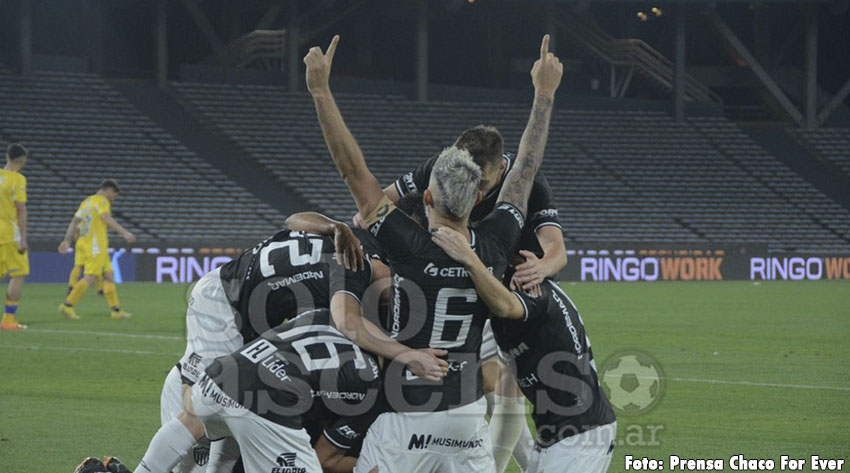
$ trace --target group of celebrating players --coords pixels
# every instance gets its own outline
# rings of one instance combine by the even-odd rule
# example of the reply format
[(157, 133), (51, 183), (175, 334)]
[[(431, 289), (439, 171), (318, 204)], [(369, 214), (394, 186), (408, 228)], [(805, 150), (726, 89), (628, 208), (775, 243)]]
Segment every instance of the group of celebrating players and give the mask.
[[(298, 473), (503, 472), (511, 456), (528, 473), (576, 472), (604, 473), (609, 466), (616, 436), (615, 414), (599, 384), (591, 347), (578, 310), (554, 278), (567, 259), (550, 187), (539, 173), (555, 96), (564, 67), (548, 48), (547, 34), (531, 72), (535, 95), (531, 113), (515, 158), (502, 152), (502, 137), (494, 127), (478, 126), (464, 131), (451, 146), (386, 189), (380, 187), (334, 101), (328, 80), (339, 37), (334, 37), (326, 52), (314, 46), (305, 57), (307, 85), (332, 159), (358, 207), (354, 228), (310, 211), (288, 217), (286, 228), (201, 278), (191, 291), (186, 315), (187, 343), (185, 354), (166, 376), (161, 399), (162, 423), (134, 473), (197, 472)], [(77, 468), (78, 473), (131, 471), (111, 456), (105, 462), (89, 457)], [(537, 441), (533, 441), (525, 417), (525, 398), (532, 404)]]

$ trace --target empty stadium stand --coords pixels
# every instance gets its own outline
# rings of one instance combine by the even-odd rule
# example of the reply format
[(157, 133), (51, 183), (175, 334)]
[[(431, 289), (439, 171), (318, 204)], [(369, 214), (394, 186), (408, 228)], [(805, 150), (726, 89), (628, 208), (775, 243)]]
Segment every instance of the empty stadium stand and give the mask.
[[(567, 243), (601, 245), (618, 242), (747, 244), (764, 245), (775, 251), (850, 251), (850, 212), (834, 202), (746, 136), (738, 126), (722, 117), (691, 118), (686, 124), (677, 124), (664, 112), (617, 110), (575, 110), (562, 108), (555, 111), (544, 170), (557, 196)], [(200, 115), (199, 120), (228, 137), (309, 202), (338, 217), (348, 220), (355, 209), (328, 156), (307, 92), (293, 95), (269, 86), (172, 83), (181, 98)], [(504, 103), (414, 102), (400, 97), (338, 94), (339, 105), (383, 186), (452, 142), (455, 135), (463, 129), (481, 123), (495, 124), (504, 132), (507, 150), (516, 150), (527, 116), (528, 106)]]
[(821, 128), (814, 131), (798, 131), (797, 134), (800, 140), (816, 153), (820, 158), (830, 163), (850, 178), (850, 128)]
[(187, 149), (136, 109), (99, 77), (91, 74), (40, 72), (25, 78), (0, 68), (0, 143), (4, 148), (11, 141), (20, 141), (29, 146), (32, 156), (24, 170), (29, 186), (29, 224), (31, 240), (60, 241), (74, 211), (81, 200), (96, 191), (100, 180), (109, 177), (116, 178), (122, 186), (122, 195), (114, 207), (115, 216), (144, 242), (254, 240), (268, 234), (282, 223), (284, 216), (232, 182), (229, 178)]

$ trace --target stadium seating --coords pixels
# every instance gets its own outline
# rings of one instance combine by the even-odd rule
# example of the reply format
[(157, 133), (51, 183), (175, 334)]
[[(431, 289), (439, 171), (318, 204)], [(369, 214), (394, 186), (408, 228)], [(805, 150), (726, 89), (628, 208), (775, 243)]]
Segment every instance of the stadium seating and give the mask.
[(797, 135), (801, 141), (811, 149), (815, 151), (816, 155), (835, 166), (848, 177), (850, 177), (850, 128), (821, 128), (814, 131), (798, 131)]
[[(651, 111), (607, 110), (574, 110), (561, 108), (553, 118), (544, 170), (555, 192), (568, 244), (604, 245), (618, 242), (747, 244), (768, 246), (770, 250), (850, 251), (850, 214), (749, 139), (735, 124), (721, 117), (692, 118), (685, 124), (676, 124), (666, 113)], [(355, 210), (330, 161), (307, 93), (290, 95), (275, 87), (189, 83), (173, 83), (180, 96), (208, 126), (223, 133), (311, 203), (340, 218), (348, 219)], [(338, 94), (339, 106), (383, 186), (452, 142), (458, 131), (480, 123), (492, 124), (502, 129), (508, 150), (516, 150), (527, 116), (528, 106), (504, 103), (416, 102), (399, 97)]]
[(284, 216), (262, 202), (188, 150), (137, 110), (98, 76), (88, 74), (39, 72), (26, 79), (0, 68), (0, 143), (4, 148), (9, 141), (20, 141), (28, 145), (33, 155), (24, 171), (28, 179), (30, 232), (31, 240), (60, 241), (74, 211), (81, 200), (97, 190), (98, 182), (107, 177), (116, 178), (122, 187), (122, 195), (113, 209), (117, 219), (146, 243), (164, 242), (254, 240), (268, 234), (282, 223)]

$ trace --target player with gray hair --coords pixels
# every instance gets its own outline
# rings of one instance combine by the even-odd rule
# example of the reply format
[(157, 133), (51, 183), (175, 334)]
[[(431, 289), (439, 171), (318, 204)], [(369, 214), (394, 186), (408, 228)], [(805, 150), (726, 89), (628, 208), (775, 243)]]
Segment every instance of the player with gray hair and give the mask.
[(384, 368), (384, 401), (387, 409), (369, 429), (354, 473), (364, 473), (376, 467), (381, 471), (414, 471), (418, 473), (492, 473), (496, 471), (486, 422), (480, 359), (482, 332), (489, 310), (479, 297), (467, 272), (432, 240), (434, 228), (448, 227), (460, 233), (492, 273), (501, 276), (519, 239), (534, 178), (541, 165), (555, 94), (564, 70), (558, 58), (548, 51), (549, 35), (541, 43), (540, 56), (531, 71), (535, 97), (529, 120), (520, 142), (516, 163), (507, 174), (493, 211), (473, 229), (468, 226), (471, 210), (483, 197), (478, 185), (481, 177), (468, 152), (448, 148), (438, 160), (422, 199), (428, 214), (427, 230), (394, 206), (366, 164), (363, 153), (343, 119), (329, 88), (329, 74), (339, 38), (335, 36), (326, 52), (314, 46), (305, 57), (306, 80), (332, 160), (349, 189), (366, 226), (384, 248), (392, 273), (390, 310), (384, 327), (392, 339), (413, 347), (446, 349), (449, 374), (440, 382), (426, 382), (395, 362)]
[(432, 192), (433, 205), (438, 206), (446, 217), (459, 221), (468, 216), (478, 199), (481, 170), (468, 151), (452, 146), (444, 149), (436, 161), (430, 180), (429, 189), (437, 189), (436, 195)]

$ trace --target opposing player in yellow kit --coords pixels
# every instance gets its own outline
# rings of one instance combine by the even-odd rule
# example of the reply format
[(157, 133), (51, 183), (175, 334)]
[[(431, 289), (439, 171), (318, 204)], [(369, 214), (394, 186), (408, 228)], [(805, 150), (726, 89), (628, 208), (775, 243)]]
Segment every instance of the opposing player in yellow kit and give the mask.
[(112, 268), (108, 252), (108, 244), (107, 227), (119, 233), (129, 244), (135, 242), (136, 237), (117, 222), (111, 215), (111, 204), (118, 196), (120, 191), (117, 182), (111, 179), (106, 179), (101, 184), (97, 193), (86, 198), (80, 205), (67, 229), (65, 236), (58, 249), (63, 255), (68, 252), (75, 234), (78, 233), (77, 249), (82, 255), (82, 264), (84, 268), (83, 278), (73, 284), (73, 288), (59, 307), (59, 312), (72, 320), (80, 319), (73, 308), (92, 284), (96, 282), (98, 276), (103, 275), (103, 291), (110, 308), (112, 319), (130, 318), (130, 314), (121, 310), (116, 287), (114, 282)]
[(1, 330), (14, 330), (27, 329), (26, 325), (18, 323), (16, 313), (25, 278), (29, 273), (28, 249), (27, 238), (26, 179), (20, 172), (26, 163), (29, 151), (22, 145), (13, 143), (7, 147), (5, 167), (0, 172), (0, 278), (10, 276), (6, 292), (5, 310), (0, 325)]
[[(74, 238), (76, 239), (74, 264), (69, 275), (69, 286), (66, 295), (71, 293), (76, 282), (83, 276), (84, 268), (84, 261), (85, 251), (82, 240), (79, 239), (75, 232)], [(103, 295), (103, 274), (97, 276), (96, 285), (99, 295)]]

